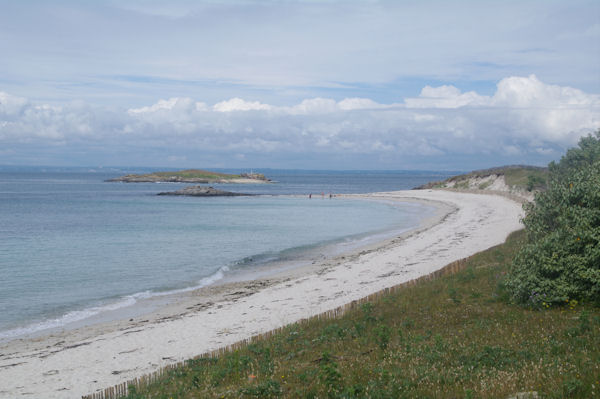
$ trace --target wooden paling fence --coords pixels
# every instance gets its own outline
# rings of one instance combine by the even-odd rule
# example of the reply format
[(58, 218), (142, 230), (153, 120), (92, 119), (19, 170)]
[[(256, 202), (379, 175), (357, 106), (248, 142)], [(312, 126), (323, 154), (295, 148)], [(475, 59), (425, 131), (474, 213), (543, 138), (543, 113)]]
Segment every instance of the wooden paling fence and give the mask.
[[(330, 319), (337, 318), (344, 314), (348, 311), (356, 308), (365, 303), (375, 301), (389, 294), (395, 293), (404, 288), (414, 286), (422, 282), (436, 279), (443, 276), (454, 274), (462, 270), (466, 267), (467, 261), (472, 257), (468, 257), (453, 262), (431, 273), (409, 281), (390, 287), (384, 289), (336, 308), (321, 313), (308, 318), (302, 319), (290, 325), (307, 323), (313, 320)], [(169, 371), (184, 366), (191, 360), (187, 360), (176, 363), (167, 365), (150, 374), (145, 375), (96, 392), (82, 397), (82, 399), (114, 399), (128, 395), (130, 385), (139, 388), (147, 386), (158, 380)], [(290, 326), (286, 325), (251, 337), (232, 344), (194, 357), (191, 361), (203, 358), (216, 358), (245, 347), (252, 343), (267, 339), (283, 331)]]

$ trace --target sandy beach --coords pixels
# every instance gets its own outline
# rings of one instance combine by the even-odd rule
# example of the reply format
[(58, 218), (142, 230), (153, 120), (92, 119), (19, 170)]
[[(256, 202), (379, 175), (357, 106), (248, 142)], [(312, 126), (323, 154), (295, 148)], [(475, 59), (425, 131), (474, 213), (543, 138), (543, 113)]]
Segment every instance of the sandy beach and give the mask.
[(37, 338), (14, 340), (0, 346), (0, 398), (15, 398), (23, 396), (38, 398), (77, 398), (154, 371), (167, 364), (174, 363), (334, 308), (381, 290), (430, 273), (450, 263), (503, 242), (510, 233), (521, 227), (522, 205), (503, 196), (463, 193), (439, 190), (420, 190), (354, 195), (349, 197), (399, 201), (419, 201), (435, 206), (437, 212), (414, 230), (397, 237), (305, 267), (270, 276), (264, 279), (213, 286), (185, 294), (172, 303), (149, 315), (59, 332)]

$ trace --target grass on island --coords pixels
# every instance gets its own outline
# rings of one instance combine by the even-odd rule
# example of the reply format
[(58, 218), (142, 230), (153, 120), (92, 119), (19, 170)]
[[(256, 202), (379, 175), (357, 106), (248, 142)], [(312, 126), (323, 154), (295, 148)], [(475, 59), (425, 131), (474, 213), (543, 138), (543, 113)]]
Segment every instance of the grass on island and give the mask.
[(269, 181), (263, 174), (257, 173), (252, 173), (230, 174), (203, 170), (195, 169), (186, 169), (188, 170), (174, 171), (156, 172), (145, 174), (131, 174), (121, 177), (127, 179), (147, 179), (161, 181), (168, 181), (171, 179), (181, 180), (182, 179), (194, 179), (211, 181), (228, 180), (244, 178), (248, 179)]
[(186, 178), (207, 179), (233, 179), (242, 177), (239, 175), (222, 173), (203, 170), (195, 169), (189, 169), (187, 170), (175, 171), (159, 172), (155, 172), (143, 176), (157, 176), (165, 178), (174, 177)]
[(525, 239), (524, 231), (511, 235), (505, 244), (490, 249), (472, 257), (464, 271), (404, 289), (331, 320), (314, 320), (302, 325), (291, 325), (275, 336), (214, 359), (207, 358), (190, 361), (188, 365), (171, 371), (160, 380), (144, 389), (130, 392), (127, 398), (451, 398), (507, 398), (519, 392), (536, 391), (542, 398), (588, 398), (600, 395), (600, 309), (574, 302), (561, 308), (535, 310), (510, 304), (502, 283), (512, 258)]

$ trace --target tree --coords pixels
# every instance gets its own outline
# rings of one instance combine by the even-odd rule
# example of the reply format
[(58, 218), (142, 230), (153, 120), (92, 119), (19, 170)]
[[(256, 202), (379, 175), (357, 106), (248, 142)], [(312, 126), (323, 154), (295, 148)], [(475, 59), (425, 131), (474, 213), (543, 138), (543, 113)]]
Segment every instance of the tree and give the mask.
[(537, 194), (534, 202), (525, 206), (526, 215), (523, 221), (527, 235), (527, 242), (514, 259), (506, 284), (514, 300), (534, 306), (551, 306), (565, 303), (571, 300), (588, 301), (600, 306), (600, 131), (579, 140), (578, 147), (568, 150), (558, 163), (552, 162), (549, 166), (549, 179), (548, 190)]

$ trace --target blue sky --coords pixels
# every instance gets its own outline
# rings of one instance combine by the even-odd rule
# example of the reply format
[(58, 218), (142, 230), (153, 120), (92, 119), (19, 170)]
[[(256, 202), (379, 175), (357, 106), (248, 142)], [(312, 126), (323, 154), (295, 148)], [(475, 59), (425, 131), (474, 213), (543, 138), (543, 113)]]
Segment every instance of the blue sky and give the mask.
[(0, 164), (116, 166), (354, 169), (413, 169), (460, 170), (516, 163), (543, 165), (557, 158), (580, 137), (600, 127), (600, 3), (596, 1), (284, 1), (16, 1), (0, 0)]

